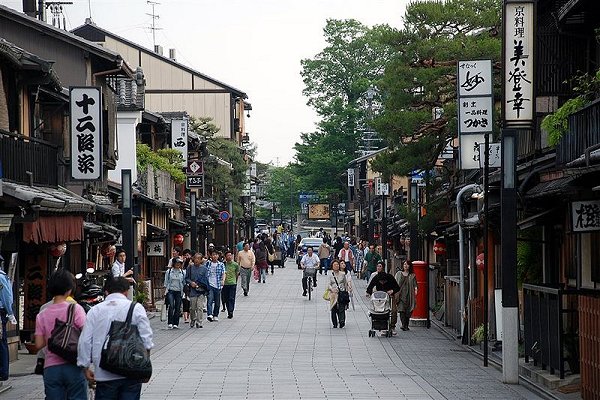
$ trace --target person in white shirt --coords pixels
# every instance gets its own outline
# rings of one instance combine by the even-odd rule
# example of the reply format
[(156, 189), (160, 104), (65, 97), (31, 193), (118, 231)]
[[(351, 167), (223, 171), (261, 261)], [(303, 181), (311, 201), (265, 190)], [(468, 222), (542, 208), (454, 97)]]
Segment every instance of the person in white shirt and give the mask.
[[(142, 382), (115, 374), (102, 369), (99, 365), (103, 345), (113, 320), (125, 321), (131, 302), (125, 297), (129, 288), (129, 283), (124, 276), (107, 280), (105, 290), (109, 293), (105, 300), (92, 308), (88, 313), (78, 343), (78, 350), (77, 365), (84, 368), (84, 373), (89, 382), (96, 382), (96, 399), (140, 399), (141, 389)], [(145, 348), (149, 351), (153, 346), (153, 333), (145, 310), (141, 304), (136, 304), (133, 311), (132, 321), (137, 327)]]
[(345, 263), (346, 269), (346, 273), (351, 272), (353, 271), (354, 263), (355, 263), (354, 256), (354, 255), (351, 249), (350, 250), (350, 245), (348, 241), (344, 241), (343, 248), (339, 251), (338, 256), (338, 257), (340, 261)]
[[(313, 286), (315, 287), (317, 286), (316, 275), (316, 270), (320, 264), (320, 260), (318, 256), (313, 251), (313, 247), (307, 247), (307, 253), (302, 258), (300, 264), (302, 270), (308, 269), (306, 268), (315, 270), (312, 277), (313, 281)], [(308, 286), (307, 279), (307, 274), (303, 273), (302, 283), (303, 291), (303, 296), (307, 295)]]

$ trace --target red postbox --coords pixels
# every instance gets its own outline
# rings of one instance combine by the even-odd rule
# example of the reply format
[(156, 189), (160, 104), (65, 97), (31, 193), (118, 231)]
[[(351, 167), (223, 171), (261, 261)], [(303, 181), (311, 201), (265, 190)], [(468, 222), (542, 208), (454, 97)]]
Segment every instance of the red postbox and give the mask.
[(425, 326), (427, 323), (428, 314), (427, 309), (428, 283), (427, 277), (428, 277), (429, 270), (427, 262), (423, 261), (413, 261), (412, 264), (416, 278), (418, 287), (418, 291), (416, 301), (416, 306), (411, 317), (411, 323), (420, 326)]

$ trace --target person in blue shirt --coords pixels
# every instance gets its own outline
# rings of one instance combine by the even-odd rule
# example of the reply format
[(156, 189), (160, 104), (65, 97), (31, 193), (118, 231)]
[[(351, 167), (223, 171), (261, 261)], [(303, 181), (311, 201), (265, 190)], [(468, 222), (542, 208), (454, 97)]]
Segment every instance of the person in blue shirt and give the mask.
[(4, 381), (8, 380), (9, 374), (9, 355), (7, 335), (7, 322), (14, 324), (18, 323), (13, 313), (13, 293), (12, 284), (8, 276), (4, 271), (4, 259), (0, 254), (0, 315), (2, 331), (2, 336), (0, 340), (0, 381)]
[(223, 262), (219, 261), (220, 253), (215, 251), (210, 255), (210, 260), (206, 263), (207, 271), (208, 289), (207, 314), (207, 319), (209, 322), (218, 321), (220, 303), (221, 291), (224, 285), (225, 277), (225, 266)]

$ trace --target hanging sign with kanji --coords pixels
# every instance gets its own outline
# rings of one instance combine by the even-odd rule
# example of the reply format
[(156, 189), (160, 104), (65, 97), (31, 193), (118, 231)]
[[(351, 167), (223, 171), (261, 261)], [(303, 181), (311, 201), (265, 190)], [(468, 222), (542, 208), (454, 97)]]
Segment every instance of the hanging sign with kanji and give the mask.
[(534, 1), (519, 1), (517, 2), (505, 2), (504, 7), (504, 46), (505, 50), (503, 63), (505, 67), (504, 76), (504, 103), (503, 108), (506, 125), (515, 126), (532, 126), (534, 117), (534, 84), (533, 79), (535, 30), (534, 23)]
[(75, 180), (86, 180), (90, 181), (102, 179), (102, 170), (103, 166), (102, 153), (102, 102), (101, 89), (98, 87), (70, 87), (70, 94), (71, 168), (71, 177)]
[(188, 155), (188, 120), (183, 118), (184, 119), (171, 119), (171, 140), (172, 148), (177, 150), (181, 153), (184, 162), (184, 166), (187, 165)]

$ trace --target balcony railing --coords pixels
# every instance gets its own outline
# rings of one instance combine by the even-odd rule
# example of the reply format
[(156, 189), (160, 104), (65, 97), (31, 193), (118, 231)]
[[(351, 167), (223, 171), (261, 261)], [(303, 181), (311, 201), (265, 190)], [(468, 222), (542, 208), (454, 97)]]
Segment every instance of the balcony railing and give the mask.
[(569, 128), (557, 146), (556, 152), (557, 165), (564, 165), (580, 157), (585, 154), (586, 150), (592, 150), (596, 146), (600, 144), (600, 99), (598, 99), (569, 117)]
[(577, 329), (578, 324), (577, 303), (579, 291), (546, 286), (523, 284), (524, 316), (524, 346), (525, 362), (528, 363), (531, 358), (536, 366), (540, 364), (542, 369), (548, 369), (552, 375), (558, 373), (562, 380), (566, 372), (565, 364), (568, 363), (571, 374), (578, 373), (579, 351)]
[(59, 174), (58, 157), (60, 150), (58, 146), (43, 140), (38, 139), (15, 134), (0, 130), (0, 160), (3, 172), (3, 178), (17, 183), (42, 185), (47, 186), (57, 186), (59, 183), (58, 178)]

